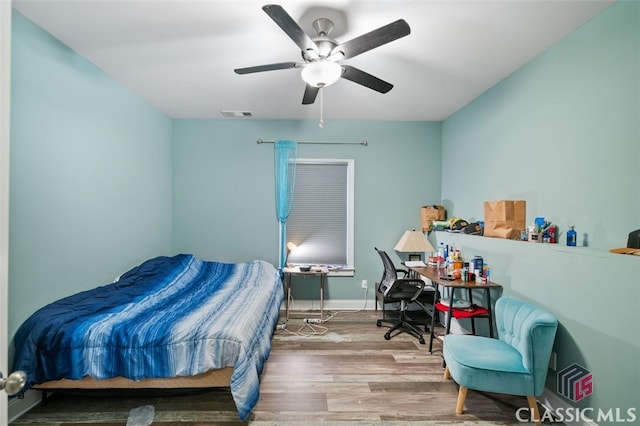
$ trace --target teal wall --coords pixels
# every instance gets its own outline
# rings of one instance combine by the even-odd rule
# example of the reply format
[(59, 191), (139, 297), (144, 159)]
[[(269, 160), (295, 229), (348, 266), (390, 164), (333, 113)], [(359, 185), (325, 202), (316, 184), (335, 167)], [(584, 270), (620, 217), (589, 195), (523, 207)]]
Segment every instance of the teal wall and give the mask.
[[(626, 246), (628, 232), (640, 228), (640, 176), (638, 172), (640, 157), (640, 2), (618, 2), (587, 24), (485, 93), (443, 123), (443, 171), (456, 170), (443, 176), (442, 195), (445, 205), (454, 215), (482, 220), (484, 200), (505, 199), (523, 199), (527, 201), (527, 218), (530, 223), (537, 216), (545, 216), (562, 227), (561, 244), (547, 245), (437, 233), (437, 239), (460, 246), (467, 256), (482, 255), (491, 268), (493, 280), (504, 285), (504, 293), (532, 301), (556, 314), (560, 322), (555, 348), (559, 370), (576, 362), (593, 372), (594, 394), (574, 405), (604, 409), (637, 407), (640, 388), (640, 315), (638, 311), (640, 296), (640, 258), (608, 253), (609, 248)], [(564, 244), (567, 225), (575, 225), (579, 235), (588, 234), (589, 247), (568, 248)], [(476, 159), (466, 167), (460, 167), (459, 152)], [(549, 390), (555, 391), (555, 374), (550, 372), (547, 383)]]
[(125, 89), (94, 66), (14, 11), (12, 30), (11, 134), (9, 284), (9, 337), (30, 313), (54, 299), (112, 281), (116, 275), (148, 257), (171, 252), (171, 120)]
[[(527, 203), (527, 220), (532, 223), (535, 216), (544, 216), (560, 226), (564, 240), (569, 225), (575, 225), (581, 242), (586, 232), (590, 246), (605, 249), (625, 246), (629, 232), (640, 227), (640, 177), (637, 172), (640, 159), (640, 94), (638, 2), (618, 2), (583, 27), (495, 86), (443, 123), (443, 170), (452, 172), (444, 174), (442, 189), (445, 206), (455, 215), (483, 220), (483, 200), (524, 199)], [(461, 151), (470, 167), (459, 168)]]
[[(176, 252), (191, 252), (204, 258), (233, 261), (261, 258), (277, 265), (278, 257), (278, 223), (275, 215), (273, 158), (273, 144), (256, 144), (257, 139), (284, 139), (326, 141), (367, 141), (369, 145), (299, 145), (298, 158), (355, 158), (355, 262), (356, 272), (354, 277), (329, 277), (326, 298), (360, 300), (364, 298), (360, 283), (364, 278), (370, 283), (369, 299), (373, 300), (373, 285), (382, 275), (382, 266), (373, 246), (388, 250), (393, 255), (393, 248), (405, 230), (420, 228), (420, 206), (439, 202), (441, 166), (440, 157), (441, 123), (417, 122), (329, 121), (320, 129), (317, 121), (203, 120), (175, 120), (174, 125), (174, 190), (173, 247)], [(311, 299), (307, 292), (317, 290), (319, 286), (293, 286), (294, 298)]]

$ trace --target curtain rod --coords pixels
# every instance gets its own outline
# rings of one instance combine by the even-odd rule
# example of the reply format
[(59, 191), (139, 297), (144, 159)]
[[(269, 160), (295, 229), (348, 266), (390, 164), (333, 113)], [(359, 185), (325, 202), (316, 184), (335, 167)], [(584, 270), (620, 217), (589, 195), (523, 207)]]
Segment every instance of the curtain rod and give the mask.
[[(357, 142), (343, 142), (337, 141), (333, 142), (327, 141), (297, 141), (297, 143), (302, 144), (322, 144), (345, 145), (358, 145), (367, 146), (368, 142), (365, 140), (361, 140)], [(275, 143), (275, 140), (271, 140), (257, 139), (257, 144), (270, 143)]]

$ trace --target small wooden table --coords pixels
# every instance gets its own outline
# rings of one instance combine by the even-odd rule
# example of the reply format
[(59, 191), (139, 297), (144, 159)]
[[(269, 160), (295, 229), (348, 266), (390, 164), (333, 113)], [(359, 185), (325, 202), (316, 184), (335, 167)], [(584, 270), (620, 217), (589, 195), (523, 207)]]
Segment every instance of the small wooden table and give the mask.
[(286, 314), (285, 319), (289, 320), (289, 306), (291, 298), (291, 282), (292, 276), (320, 276), (320, 319), (324, 319), (324, 292), (328, 270), (324, 269), (320, 270), (303, 272), (297, 269), (283, 269), (284, 277)]
[[(435, 311), (446, 312), (448, 313), (446, 324), (446, 334), (449, 334), (452, 316), (458, 319), (469, 318), (472, 322), (472, 331), (475, 335), (475, 318), (487, 318), (489, 322), (490, 337), (493, 337), (493, 322), (490, 289), (503, 288), (499, 284), (492, 282), (486, 284), (478, 283), (474, 281), (464, 281), (460, 279), (452, 280), (448, 279), (444, 268), (439, 268), (427, 266), (425, 267), (409, 267), (410, 270), (430, 280), (436, 288), (433, 302), (434, 312), (430, 334), (430, 340), (429, 351), (432, 352), (432, 347), (434, 336), (435, 316)], [(467, 309), (453, 308), (454, 292), (459, 289), (466, 289), (471, 307)], [(480, 289), (485, 291), (487, 303), (487, 307), (473, 305), (472, 293), (472, 289)], [(449, 306), (447, 306), (437, 301), (438, 286), (451, 290)]]

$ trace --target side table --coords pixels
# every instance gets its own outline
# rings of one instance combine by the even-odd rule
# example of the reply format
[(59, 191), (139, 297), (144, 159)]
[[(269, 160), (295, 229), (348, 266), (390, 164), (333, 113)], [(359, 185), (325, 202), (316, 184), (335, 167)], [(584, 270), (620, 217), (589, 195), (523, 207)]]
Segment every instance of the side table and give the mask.
[(291, 283), (292, 277), (299, 276), (305, 277), (310, 276), (320, 276), (320, 319), (324, 319), (324, 292), (328, 270), (324, 269), (318, 270), (313, 270), (305, 272), (301, 271), (297, 268), (287, 269), (286, 267), (283, 271), (284, 275), (285, 297), (286, 314), (284, 318), (289, 319), (289, 311), (291, 296)]

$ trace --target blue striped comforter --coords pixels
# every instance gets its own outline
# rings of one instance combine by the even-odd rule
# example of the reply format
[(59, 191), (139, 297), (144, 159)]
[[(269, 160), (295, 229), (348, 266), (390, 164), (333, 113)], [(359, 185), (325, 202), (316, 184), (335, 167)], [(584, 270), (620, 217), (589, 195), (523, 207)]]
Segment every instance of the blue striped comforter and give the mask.
[(269, 263), (262, 261), (232, 264), (206, 261), (185, 254), (172, 257), (158, 257), (145, 262), (122, 275), (117, 282), (73, 295), (43, 307), (24, 322), (14, 337), (15, 348), (14, 369), (26, 371), (28, 378), (28, 386), (59, 378), (78, 379), (88, 376), (100, 379), (120, 376), (135, 380), (195, 375), (209, 370), (232, 366), (231, 391), (241, 419), (247, 419), (259, 396), (259, 375), (271, 349), (271, 339), (284, 295), (278, 271)]

